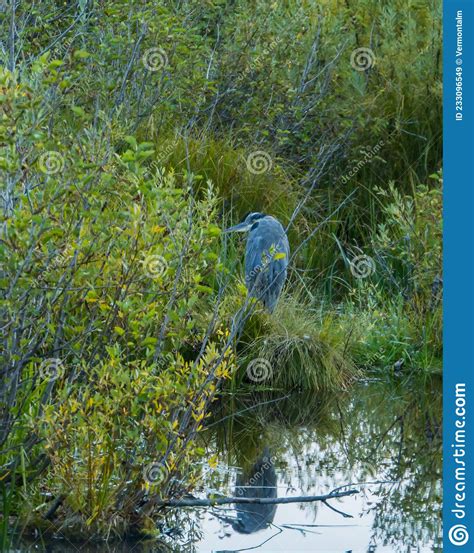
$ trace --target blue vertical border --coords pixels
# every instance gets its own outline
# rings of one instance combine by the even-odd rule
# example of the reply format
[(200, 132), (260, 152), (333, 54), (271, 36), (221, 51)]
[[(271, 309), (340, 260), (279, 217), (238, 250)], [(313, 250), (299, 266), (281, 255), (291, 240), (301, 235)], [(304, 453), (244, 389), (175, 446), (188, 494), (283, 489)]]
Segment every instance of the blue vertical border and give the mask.
[(443, 28), (444, 54), (443, 60), (444, 92), (443, 120), (444, 128), (444, 369), (443, 402), (444, 412), (443, 439), (443, 549), (445, 553), (474, 551), (474, 357), (474, 155), (473, 132), (474, 98), (473, 76), (474, 72), (474, 0), (444, 0)]

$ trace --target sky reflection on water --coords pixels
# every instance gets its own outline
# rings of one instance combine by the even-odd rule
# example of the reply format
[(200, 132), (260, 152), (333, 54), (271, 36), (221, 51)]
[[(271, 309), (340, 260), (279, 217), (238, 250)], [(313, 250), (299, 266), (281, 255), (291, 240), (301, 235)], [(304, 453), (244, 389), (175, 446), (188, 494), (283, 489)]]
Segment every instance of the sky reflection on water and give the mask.
[[(322, 503), (305, 504), (265, 505), (245, 509), (240, 506), (223, 514), (215, 509), (216, 516), (203, 516), (203, 537), (198, 543), (198, 551), (237, 551), (259, 546), (259, 551), (389, 552), (441, 551), (441, 383), (426, 384), (373, 382), (359, 385), (347, 394), (317, 398), (313, 395), (295, 394), (278, 402), (278, 397), (250, 397), (222, 410), (216, 417), (228, 417), (228, 411), (242, 412), (241, 416), (230, 417), (216, 426), (211, 439), (220, 453), (220, 463), (235, 468), (213, 485), (227, 495), (247, 495), (264, 497), (323, 494), (350, 483), (372, 482), (357, 486), (361, 494), (329, 502), (336, 509), (354, 517), (346, 518)], [(255, 409), (246, 408), (259, 402), (265, 404)], [(262, 487), (240, 488), (249, 484)]]

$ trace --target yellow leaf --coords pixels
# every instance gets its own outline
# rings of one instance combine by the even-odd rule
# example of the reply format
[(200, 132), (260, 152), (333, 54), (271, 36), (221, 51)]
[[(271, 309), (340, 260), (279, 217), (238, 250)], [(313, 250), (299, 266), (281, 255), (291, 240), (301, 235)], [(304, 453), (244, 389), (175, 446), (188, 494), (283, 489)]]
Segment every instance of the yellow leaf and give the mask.
[(159, 225), (156, 225), (152, 227), (151, 232), (156, 233), (163, 233), (166, 229), (167, 228)]
[(238, 291), (243, 295), (247, 295), (247, 289), (244, 284), (240, 283), (238, 283), (237, 286)]

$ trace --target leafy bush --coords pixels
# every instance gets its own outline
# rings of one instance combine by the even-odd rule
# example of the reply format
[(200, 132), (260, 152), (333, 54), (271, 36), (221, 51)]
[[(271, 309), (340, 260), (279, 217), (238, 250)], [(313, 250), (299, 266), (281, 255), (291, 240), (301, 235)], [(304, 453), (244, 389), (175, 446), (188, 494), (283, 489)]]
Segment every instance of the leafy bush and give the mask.
[[(178, 186), (174, 176), (146, 163), (153, 153), (153, 145), (125, 135), (126, 148), (119, 154), (108, 151), (106, 137), (98, 136), (95, 127), (85, 124), (82, 133), (62, 142), (62, 123), (46, 132), (43, 126), (47, 116), (33, 86), (15, 81), (14, 75), (3, 72), (5, 128), (14, 128), (13, 135), (4, 130), (3, 139), (10, 142), (2, 165), (9, 186), (4, 197), (1, 318), (4, 330), (2, 369), (2, 479), (10, 477), (26, 452), (26, 479), (46, 460), (51, 465), (35, 487), (57, 498), (66, 495), (64, 512), (75, 513), (75, 526), (96, 528), (101, 536), (111, 511), (122, 521), (113, 526), (118, 534), (126, 530), (137, 518), (136, 508), (147, 492), (143, 483), (144, 463), (157, 459), (174, 480), (187, 471), (188, 464), (198, 456), (193, 437), (201, 427), (220, 380), (232, 372), (231, 342), (216, 315), (213, 284), (219, 271), (219, 227), (214, 224), (218, 202), (210, 184), (198, 198), (193, 192), (195, 177), (187, 173), (186, 186)], [(165, 494), (165, 481), (153, 490)], [(39, 494), (32, 505), (44, 503)], [(48, 504), (34, 513), (48, 512)]]
[[(213, 399), (216, 388), (215, 381), (209, 381), (209, 371), (214, 370), (216, 380), (228, 375), (233, 365), (230, 352), (216, 365), (221, 353), (217, 346), (209, 345), (198, 363), (187, 362), (179, 355), (158, 369), (144, 361), (122, 362), (120, 348), (117, 344), (109, 349), (109, 357), (90, 366), (83, 365), (80, 381), (74, 384), (61, 383), (56, 395), (56, 405), (48, 405), (40, 420), (35, 413), (30, 422), (31, 430), (41, 437), (51, 464), (47, 471), (24, 496), (25, 504), (41, 504), (41, 495), (46, 492), (61, 501), (58, 517), (53, 517), (48, 503), (44, 508), (25, 512), (25, 520), (47, 530), (78, 537), (114, 535), (119, 537), (147, 531), (154, 534), (159, 505), (154, 504), (157, 498), (176, 497), (192, 490), (201, 476), (199, 462), (206, 452), (194, 439), (196, 431), (202, 429), (209, 402)], [(46, 523), (37, 515), (47, 513), (55, 524)]]
[[(389, 202), (384, 204), (383, 209), (385, 216), (384, 222), (379, 224), (373, 245), (382, 270), (387, 280), (386, 287), (390, 286), (408, 300), (413, 308), (424, 311), (435, 308), (439, 303), (439, 294), (442, 281), (442, 180), (440, 175), (434, 174), (436, 185), (431, 187), (421, 185), (417, 187), (414, 196), (402, 195), (391, 182), (388, 190), (378, 188), (376, 193), (384, 198), (388, 198)], [(396, 280), (389, 281), (389, 275), (396, 275)], [(393, 285), (395, 281), (398, 289)]]
[(366, 278), (354, 278), (354, 286), (344, 305), (343, 311), (348, 327), (352, 328), (356, 346), (354, 353), (359, 362), (365, 365), (388, 365), (398, 362), (405, 362), (410, 367), (417, 369), (439, 370), (442, 356), (442, 204), (441, 175), (435, 174), (435, 186), (418, 185), (413, 196), (401, 194), (392, 183), (388, 190), (378, 189), (377, 193), (387, 200), (383, 208), (385, 218), (374, 233), (370, 247), (365, 250), (372, 255), (374, 273)]

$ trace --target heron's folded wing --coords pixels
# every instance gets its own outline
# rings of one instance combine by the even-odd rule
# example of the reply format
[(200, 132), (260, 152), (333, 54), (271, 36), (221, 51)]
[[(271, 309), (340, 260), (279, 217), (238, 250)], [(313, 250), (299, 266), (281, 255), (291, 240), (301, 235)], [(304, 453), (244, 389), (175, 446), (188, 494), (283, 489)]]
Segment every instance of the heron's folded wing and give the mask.
[(260, 277), (258, 280), (260, 281), (262, 277), (260, 276), (264, 267), (264, 263), (262, 259), (262, 255), (265, 251), (265, 238), (260, 236), (250, 236), (247, 244), (245, 262), (245, 279), (248, 290), (251, 291), (254, 287), (258, 277)]

